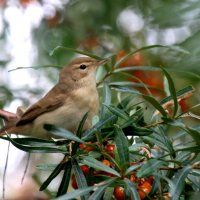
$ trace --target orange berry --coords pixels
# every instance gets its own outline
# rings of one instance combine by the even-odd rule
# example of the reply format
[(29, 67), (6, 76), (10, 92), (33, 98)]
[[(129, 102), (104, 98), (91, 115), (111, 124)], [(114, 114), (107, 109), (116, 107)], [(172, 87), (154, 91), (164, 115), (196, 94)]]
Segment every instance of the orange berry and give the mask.
[(92, 144), (92, 142), (89, 142), (85, 144), (80, 144), (79, 147), (81, 150), (85, 150), (88, 151), (88, 152), (93, 150), (92, 147), (86, 145), (88, 144)]
[(152, 185), (146, 180), (142, 181), (142, 184), (139, 185), (139, 188), (141, 188), (137, 190), (139, 195), (141, 199), (144, 199), (150, 192), (152, 188)]
[(71, 178), (71, 184), (74, 189), (78, 189), (78, 187), (75, 177), (74, 173)]
[(114, 195), (116, 199), (117, 200), (124, 200), (124, 188), (122, 187), (115, 187), (114, 190)]
[(85, 176), (88, 174), (90, 169), (89, 166), (85, 165), (83, 165), (80, 167), (82, 171)]
[(130, 181), (134, 182), (135, 184), (137, 180), (137, 179), (135, 175), (136, 174), (132, 174), (130, 177)]
[(110, 161), (105, 159), (101, 161), (103, 164), (110, 167), (111, 165)]
[(105, 150), (110, 156), (114, 157), (115, 145), (113, 144), (109, 144), (105, 146)]

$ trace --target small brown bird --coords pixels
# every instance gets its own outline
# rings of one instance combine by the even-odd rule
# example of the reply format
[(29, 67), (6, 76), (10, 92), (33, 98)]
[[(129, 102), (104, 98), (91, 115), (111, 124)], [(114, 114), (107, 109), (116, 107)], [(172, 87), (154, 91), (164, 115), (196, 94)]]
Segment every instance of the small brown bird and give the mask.
[(97, 92), (95, 75), (97, 67), (105, 63), (107, 60), (97, 60), (93, 58), (87, 57), (81, 57), (75, 59), (68, 65), (61, 70), (58, 83), (41, 99), (30, 107), (24, 113), (20, 115), (16, 115), (16, 121), (9, 123), (4, 127), (0, 130), (0, 135), (9, 134), (13, 133), (18, 134), (35, 137), (44, 138), (50, 138), (52, 135), (43, 128), (44, 124), (52, 124), (63, 128), (75, 133), (81, 120), (86, 113), (86, 112), (90, 112), (84, 126), (84, 129), (87, 129), (91, 127), (91, 120), (94, 115), (97, 114), (99, 107), (99, 101), (98, 92)]

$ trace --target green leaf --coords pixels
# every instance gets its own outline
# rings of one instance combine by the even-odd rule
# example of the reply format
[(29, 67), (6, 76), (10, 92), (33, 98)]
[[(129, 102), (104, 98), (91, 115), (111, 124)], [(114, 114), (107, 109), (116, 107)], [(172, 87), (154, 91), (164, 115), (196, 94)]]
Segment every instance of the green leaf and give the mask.
[(123, 130), (126, 135), (130, 135), (131, 137), (131, 135), (136, 136), (145, 136), (149, 135), (153, 133), (153, 130), (151, 128), (147, 128), (134, 125), (128, 126), (129, 127), (124, 127), (124, 125), (122, 126), (123, 128)]
[(174, 83), (171, 77), (167, 71), (163, 68), (161, 68), (165, 75), (168, 81), (169, 86), (169, 90), (172, 98), (174, 102), (174, 109), (173, 116), (174, 118), (178, 110), (178, 102), (175, 88)]
[(131, 194), (131, 199), (138, 200), (140, 200), (140, 197), (138, 193), (136, 188), (138, 187), (134, 184), (136, 183), (131, 182), (129, 179), (125, 179), (125, 183), (126, 183), (128, 189), (130, 190)]
[(100, 113), (101, 119), (105, 118), (106, 114), (106, 110), (104, 105), (110, 105), (111, 101), (111, 91), (107, 83), (105, 82), (104, 81), (103, 88), (102, 96), (102, 100), (101, 115)]
[(112, 187), (107, 187), (104, 193), (103, 200), (111, 200), (113, 195), (114, 188)]
[(92, 58), (98, 59), (102, 59), (102, 58), (98, 56), (91, 53), (75, 49), (62, 46), (58, 46), (56, 47), (49, 53), (51, 57), (52, 56), (56, 53), (56, 52), (61, 50), (64, 51), (69, 51), (84, 55), (88, 56)]
[(167, 117), (167, 113), (166, 112), (159, 102), (154, 98), (150, 96), (142, 95), (145, 100), (147, 101), (153, 106), (165, 117)]
[(172, 179), (173, 187), (170, 188), (170, 190), (171, 200), (179, 200), (179, 198), (183, 190), (185, 183), (185, 179), (188, 175), (192, 169), (192, 166), (187, 166), (185, 167), (181, 170), (175, 174), (174, 178)]
[(176, 154), (175, 155), (175, 150), (174, 150), (172, 142), (169, 138), (169, 137), (166, 136), (166, 130), (162, 127), (160, 126), (158, 127), (159, 129), (158, 135), (161, 136), (161, 139), (163, 143), (166, 147), (168, 151), (173, 158), (175, 158)]
[(64, 164), (62, 163), (58, 164), (57, 166), (47, 179), (48, 180), (44, 181), (39, 190), (42, 191), (46, 189), (51, 182), (61, 171), (64, 167)]
[(121, 128), (117, 125), (114, 125), (115, 139), (115, 140), (117, 151), (118, 154), (121, 167), (125, 169), (125, 171), (128, 166), (129, 164), (129, 146), (127, 138), (124, 134), (124, 133)]
[(112, 115), (107, 118), (100, 121), (91, 128), (84, 132), (83, 135), (82, 140), (87, 141), (91, 141), (91, 139), (94, 135), (94, 132), (99, 129), (102, 128), (103, 128), (104, 125), (110, 122), (112, 122), (112, 121), (117, 119), (117, 116), (113, 115)]
[[(162, 70), (158, 67), (154, 66), (126, 66), (128, 67), (118, 68), (113, 71), (113, 73), (127, 72), (140, 70), (143, 71), (160, 71)], [(185, 76), (192, 77), (190, 78), (200, 79), (200, 77), (197, 73), (191, 72), (190, 72), (187, 70), (182, 70), (175, 68), (177, 69), (173, 68), (168, 68), (167, 70), (171, 72), (175, 72), (181, 74), (183, 74)]]
[[(86, 179), (83, 173), (83, 172), (79, 166), (77, 161), (76, 159), (72, 159), (72, 166), (74, 173), (77, 183), (79, 189), (83, 188), (87, 188), (88, 187)], [(89, 195), (87, 194), (83, 195), (85, 196), (81, 196), (81, 199), (84, 200), (88, 199), (89, 197)]]
[(108, 105), (105, 105), (111, 112), (120, 118), (124, 119), (125, 120), (129, 120), (129, 116), (122, 110), (116, 107)]
[(113, 82), (109, 83), (110, 88), (111, 87), (114, 86), (112, 87), (117, 86), (130, 86), (133, 87), (131, 86), (138, 87), (142, 87), (146, 86), (144, 87), (154, 88), (154, 87), (144, 84), (134, 82), (130, 81), (121, 81), (117, 82)]
[(41, 146), (43, 147), (46, 146), (55, 146), (58, 144), (55, 141), (43, 139), (37, 138), (27, 137), (25, 138), (12, 138), (13, 141), (22, 145), (35, 146), (39, 146), (37, 147)]
[(168, 152), (168, 150), (165, 145), (164, 145), (162, 141), (158, 140), (158, 138), (148, 137), (150, 136), (145, 136), (141, 138), (143, 139), (142, 140), (146, 143), (149, 143), (159, 146), (159, 148), (163, 149), (163, 150)]
[(23, 151), (33, 153), (66, 153), (66, 150), (60, 149), (61, 148), (48, 147), (36, 146), (22, 145), (16, 142), (14, 141), (16, 140), (14, 140), (8, 136), (7, 137), (9, 138), (5, 139), (5, 137), (2, 137), (2, 139), (8, 140), (17, 148)]
[(137, 90), (131, 87), (126, 87), (118, 85), (114, 85), (110, 88), (120, 92), (133, 93), (131, 94), (142, 95), (140, 94), (142, 93)]
[(76, 135), (69, 131), (62, 128), (59, 128), (53, 125), (49, 124), (45, 124), (44, 127), (47, 130), (53, 134), (62, 138), (63, 138), (74, 141), (81, 143), (86, 143), (78, 137)]
[[(87, 112), (83, 117), (80, 123), (79, 124), (78, 129), (76, 133), (76, 135), (79, 139), (81, 137), (84, 125), (88, 116), (89, 112)], [(76, 152), (79, 146), (79, 142), (75, 142), (72, 146), (72, 155), (76, 154)]]
[(177, 152), (186, 151), (194, 152), (199, 153), (200, 151), (200, 145), (192, 146), (183, 145), (181, 146), (176, 147), (175, 151)]
[(139, 168), (144, 164), (142, 163), (138, 163), (136, 164), (131, 166), (126, 170), (125, 175), (128, 175), (129, 174), (135, 170)]
[(151, 45), (143, 47), (139, 49), (133, 51), (129, 53), (121, 59), (115, 64), (114, 68), (118, 68), (124, 61), (134, 54), (141, 51), (154, 48), (171, 48), (168, 46), (161, 45), (157, 44), (159, 45), (155, 44), (157, 45)]
[(190, 52), (182, 47), (180, 46), (169, 46), (170, 49), (175, 51), (178, 52), (185, 54), (190, 54)]
[[(188, 86), (180, 90), (176, 93), (177, 98), (180, 98), (185, 96), (194, 92), (194, 88), (192, 86)], [(173, 99), (172, 96), (169, 96), (165, 98), (160, 101), (160, 105), (161, 103), (162, 105), (172, 100)]]
[(71, 173), (71, 170), (72, 166), (70, 161), (66, 162), (68, 163), (65, 163), (64, 169), (64, 173), (62, 179), (62, 180), (58, 189), (58, 191), (56, 197), (58, 197), (66, 193), (68, 189), (71, 176), (70, 177)]
[(53, 171), (56, 167), (58, 165), (54, 164), (40, 164), (36, 166), (37, 169), (43, 171)]
[(54, 200), (71, 200), (79, 196), (82, 196), (87, 194), (92, 191), (96, 188), (98, 187), (95, 186), (91, 186), (86, 188), (76, 190), (60, 197), (59, 197)]
[(100, 200), (104, 193), (107, 187), (108, 189), (109, 185), (115, 181), (115, 178), (109, 178), (106, 182), (105, 180), (105, 185), (104, 185), (100, 187), (97, 187), (99, 188), (95, 191), (93, 193), (90, 197), (89, 200)]
[(137, 173), (137, 177), (142, 178), (140, 177), (144, 177), (154, 174), (161, 166), (166, 165), (167, 165), (167, 163), (163, 161), (155, 159), (151, 159), (147, 161), (141, 168)]
[(80, 156), (81, 160), (82, 163), (94, 168), (97, 169), (110, 173), (116, 176), (120, 177), (120, 174), (115, 170), (103, 164), (99, 161), (92, 157), (88, 156)]
[(158, 67), (152, 66), (127, 66), (129, 67), (118, 68), (113, 71), (113, 73), (125, 72), (128, 71), (128, 72), (131, 71), (135, 71), (139, 70), (146, 71), (161, 71)]
[(78, 128), (76, 133), (77, 137), (81, 137), (81, 134), (83, 130), (84, 125), (88, 116), (89, 112), (86, 112), (81, 121), (79, 124)]
[(125, 109), (128, 105), (134, 98), (135, 97), (137, 96), (134, 94), (132, 94), (127, 96), (123, 99), (122, 100), (117, 106), (119, 108)]
[(106, 190), (107, 186), (108, 185), (100, 187), (94, 192), (93, 193), (90, 197), (89, 200), (94, 200), (95, 199), (96, 200), (100, 200), (103, 195), (105, 190)]
[(196, 144), (200, 146), (200, 131), (194, 129), (194, 128), (187, 127), (184, 129), (188, 132), (186, 133), (189, 133), (196, 143)]

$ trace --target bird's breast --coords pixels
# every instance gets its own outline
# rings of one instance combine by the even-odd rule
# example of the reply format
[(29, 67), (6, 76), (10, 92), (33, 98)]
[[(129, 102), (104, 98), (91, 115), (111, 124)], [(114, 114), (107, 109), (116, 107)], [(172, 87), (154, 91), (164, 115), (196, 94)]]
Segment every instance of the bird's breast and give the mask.
[(44, 124), (51, 124), (64, 128), (73, 132), (76, 132), (77, 129), (79, 124), (86, 112), (89, 112), (89, 114), (85, 124), (84, 129), (86, 129), (90, 128), (91, 124), (91, 120), (94, 115), (97, 114), (99, 107), (99, 102), (98, 93), (96, 89), (97, 88), (83, 88), (85, 87), (74, 90), (66, 99), (63, 105), (56, 109), (50, 112), (45, 113), (38, 117), (34, 122), (34, 132), (38, 131), (36, 130), (41, 130)]

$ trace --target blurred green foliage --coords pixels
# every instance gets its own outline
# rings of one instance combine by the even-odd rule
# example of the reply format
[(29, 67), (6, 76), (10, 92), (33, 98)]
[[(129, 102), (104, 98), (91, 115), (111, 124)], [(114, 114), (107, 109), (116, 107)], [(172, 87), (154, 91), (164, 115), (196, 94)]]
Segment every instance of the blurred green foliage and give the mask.
[[(34, 64), (41, 66), (49, 64), (62, 66), (67, 63), (75, 54), (72, 52), (59, 51), (53, 56), (49, 56), (49, 52), (57, 46), (63, 46), (90, 52), (102, 57), (107, 57), (112, 54), (117, 54), (121, 50), (128, 52), (132, 50), (137, 49), (143, 46), (155, 44), (170, 45), (179, 45), (190, 53), (187, 55), (165, 49), (156, 49), (143, 52), (143, 55), (147, 61), (146, 64), (154, 66), (162, 66), (174, 69), (185, 70), (199, 74), (199, 54), (200, 48), (198, 44), (200, 27), (199, 29), (200, 4), (198, 0), (184, 0), (180, 1), (176, 0), (147, 0), (118, 0), (114, 1), (100, 0), (71, 0), (67, 1), (60, 1), (60, 6), (55, 7), (55, 4), (47, 3), (44, 1), (37, 1), (44, 10), (46, 5), (50, 5), (55, 8), (49, 17), (44, 16), (38, 28), (34, 28), (34, 45), (36, 45), (38, 53)], [(179, 74), (183, 78), (177, 82), (177, 87), (182, 88), (180, 87), (189, 81), (196, 85), (200, 82), (198, 79), (185, 74)], [(6, 45), (5, 40), (9, 32), (9, 28), (5, 20), (3, 20), (4, 25), (4, 29), (1, 35), (1, 45), (3, 49)], [(55, 83), (54, 71), (50, 71), (44, 68), (44, 71), (51, 80)], [(31, 1), (21, 1), (22, 9), (27, 10)], [(4, 67), (6, 64), (5, 52), (2, 52), (1, 66)], [(6, 9), (9, 4), (1, 8)], [(11, 59), (7, 57), (7, 63)], [(8, 98), (10, 94), (6, 94)]]

